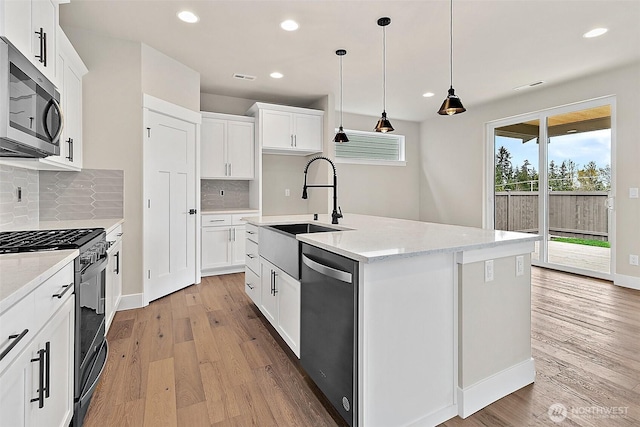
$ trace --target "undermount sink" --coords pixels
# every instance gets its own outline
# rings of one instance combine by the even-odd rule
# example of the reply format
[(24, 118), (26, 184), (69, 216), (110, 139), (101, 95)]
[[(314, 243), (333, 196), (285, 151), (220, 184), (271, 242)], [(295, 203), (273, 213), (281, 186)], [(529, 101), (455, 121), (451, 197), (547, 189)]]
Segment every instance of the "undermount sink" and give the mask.
[(301, 224), (294, 224), (274, 225), (270, 227), (281, 231), (285, 233), (294, 235), (306, 233), (329, 232), (340, 231), (340, 230), (315, 224), (309, 223), (303, 223)]

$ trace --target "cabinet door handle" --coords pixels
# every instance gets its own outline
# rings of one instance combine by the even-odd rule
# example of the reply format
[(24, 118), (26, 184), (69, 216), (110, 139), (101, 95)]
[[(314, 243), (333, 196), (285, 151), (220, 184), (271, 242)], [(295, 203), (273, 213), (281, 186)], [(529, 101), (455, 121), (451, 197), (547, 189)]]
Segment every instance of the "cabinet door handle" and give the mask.
[(232, 176), (232, 163), (229, 163), (229, 176)]
[(297, 147), (297, 135), (294, 135), (294, 147)]
[[(43, 64), (46, 68), (47, 64), (47, 33), (45, 32), (43, 32), (43, 51), (44, 57)], [(42, 32), (42, 27), (41, 30)]]
[(273, 288), (273, 295), (275, 296), (277, 293), (278, 292), (277, 287), (277, 275), (278, 275), (276, 271), (274, 271), (273, 274), (273, 279), (274, 283)]
[(290, 144), (292, 148), (293, 146), (293, 134), (290, 135), (291, 140)]
[(39, 349), (38, 352), (38, 357), (30, 360), (33, 362), (39, 362), (39, 379), (38, 384), (39, 382), (38, 397), (36, 398), (32, 398), (29, 402), (38, 402), (38, 407), (43, 409), (44, 405), (44, 386), (45, 386), (44, 382), (45, 378), (44, 379), (45, 363), (45, 349)]
[(67, 141), (69, 148), (69, 156), (65, 157), (71, 162), (73, 162), (73, 142), (74, 142), (72, 138), (69, 138)]
[(73, 283), (71, 283), (67, 285), (62, 285), (63, 289), (61, 292), (52, 295), (52, 298), (56, 298), (61, 299), (69, 290), (73, 288)]
[(36, 57), (40, 63), (44, 63), (44, 32), (42, 26), (39, 31), (35, 31), (35, 34), (37, 34), (39, 38), (40, 55), (35, 55), (35, 59)]
[(51, 354), (50, 351), (50, 341), (47, 341), (45, 345), (46, 364), (45, 367), (45, 398), (49, 398), (50, 396), (50, 364), (51, 366), (50, 359)]
[(24, 329), (19, 335), (15, 334), (9, 335), (8, 339), (13, 340), (9, 346), (4, 350), (0, 354), (0, 361), (20, 342), (29, 331), (29, 329)]
[(116, 267), (114, 271), (116, 275), (120, 273), (120, 253), (119, 251), (115, 254), (116, 262)]
[(253, 287), (249, 282), (247, 282), (247, 286), (252, 290), (254, 289), (254, 285)]

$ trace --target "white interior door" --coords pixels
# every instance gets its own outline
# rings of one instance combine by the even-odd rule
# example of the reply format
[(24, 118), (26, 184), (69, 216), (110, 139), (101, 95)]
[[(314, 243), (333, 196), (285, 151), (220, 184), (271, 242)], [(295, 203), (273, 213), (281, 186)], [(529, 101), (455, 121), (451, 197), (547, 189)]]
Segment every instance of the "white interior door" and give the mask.
[(195, 283), (196, 279), (196, 198), (196, 124), (152, 111), (147, 111), (146, 123), (144, 160), (145, 168), (145, 256), (146, 270), (145, 301), (151, 301)]

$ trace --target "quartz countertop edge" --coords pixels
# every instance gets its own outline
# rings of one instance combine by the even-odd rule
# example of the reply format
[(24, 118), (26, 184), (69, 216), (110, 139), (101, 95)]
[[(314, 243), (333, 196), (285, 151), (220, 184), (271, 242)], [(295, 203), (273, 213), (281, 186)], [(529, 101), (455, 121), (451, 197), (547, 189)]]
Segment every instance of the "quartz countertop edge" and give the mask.
[(66, 265), (74, 260), (80, 254), (76, 248), (68, 250), (62, 250), (5, 254), (0, 255), (0, 298), (0, 314), (14, 305), (41, 284)]
[(259, 213), (259, 209), (243, 208), (225, 208), (223, 209), (217, 209), (201, 210), (201, 215), (214, 214), (246, 214)]
[(265, 226), (282, 224), (313, 223), (342, 230), (341, 231), (305, 234), (299, 234), (295, 237), (300, 241), (358, 261), (367, 263), (378, 262), (394, 258), (405, 258), (438, 253), (453, 253), (463, 251), (478, 250), (513, 244), (538, 241), (543, 237), (533, 234), (496, 230), (492, 230), (470, 227), (355, 214), (345, 214), (338, 225), (331, 224), (331, 216), (324, 214), (319, 215), (317, 220), (313, 220), (313, 214), (299, 215), (264, 216), (243, 218), (249, 223), (258, 226)]

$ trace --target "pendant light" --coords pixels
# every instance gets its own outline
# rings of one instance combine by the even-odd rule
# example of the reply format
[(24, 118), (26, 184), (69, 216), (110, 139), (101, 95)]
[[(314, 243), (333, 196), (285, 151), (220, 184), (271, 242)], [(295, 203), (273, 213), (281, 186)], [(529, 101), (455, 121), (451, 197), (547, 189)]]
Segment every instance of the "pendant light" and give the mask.
[(374, 131), (385, 133), (395, 131), (390, 122), (387, 118), (386, 111), (386, 27), (391, 23), (391, 19), (388, 17), (383, 17), (377, 20), (377, 24), (383, 28), (383, 110), (381, 118), (378, 121), (375, 127)]
[(335, 52), (339, 57), (340, 61), (340, 124), (339, 129), (334, 138), (333, 142), (340, 143), (349, 142), (349, 140), (343, 129), (343, 76), (342, 57), (348, 52), (344, 49), (340, 49)]
[(444, 115), (452, 115), (462, 113), (466, 111), (459, 98), (455, 93), (452, 83), (453, 65), (453, 27), (453, 0), (450, 0), (450, 86), (447, 96), (437, 114)]

